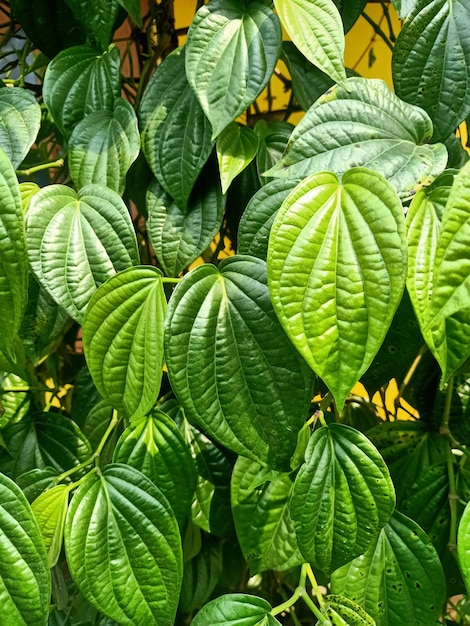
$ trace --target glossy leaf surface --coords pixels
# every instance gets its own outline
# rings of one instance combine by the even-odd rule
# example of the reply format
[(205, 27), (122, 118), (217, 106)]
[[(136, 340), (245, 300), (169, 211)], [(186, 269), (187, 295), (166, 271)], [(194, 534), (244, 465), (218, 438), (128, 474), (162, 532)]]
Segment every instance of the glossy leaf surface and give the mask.
[(32, 93), (22, 88), (1, 88), (0, 93), (0, 146), (9, 158), (14, 168), (18, 167), (26, 156), (35, 140), (39, 130), (41, 118), (41, 112), (40, 107)]
[(323, 610), (325, 616), (333, 626), (376, 626), (375, 620), (365, 612), (363, 608), (349, 599), (343, 596), (330, 594), (325, 597), (325, 607)]
[(119, 5), (118, 0), (65, 0), (66, 4), (70, 7), (76, 19), (82, 23), (90, 39), (95, 43), (104, 51), (109, 44), (115, 21), (118, 13)]
[(61, 484), (55, 486), (39, 495), (33, 502), (31, 506), (33, 512), (40, 530), (46, 547), (49, 567), (53, 567), (57, 562), (59, 558), (62, 546), (65, 521), (68, 506), (69, 490), (67, 485)]
[(281, 624), (270, 613), (271, 607), (267, 601), (261, 598), (255, 596), (243, 594), (228, 594), (219, 597), (207, 604), (201, 609), (192, 622), (192, 626), (220, 626), (228, 624), (239, 624), (245, 626), (273, 626)]
[(253, 129), (235, 122), (231, 122), (218, 136), (216, 145), (219, 168), (222, 186), (222, 193), (225, 194), (233, 179), (245, 169), (254, 158), (257, 152), (259, 143), (258, 138)]
[(101, 395), (121, 413), (129, 418), (137, 418), (146, 414), (153, 406), (159, 393), (163, 363), (163, 335), (166, 306), (166, 300), (159, 270), (149, 266), (139, 266), (122, 271), (103, 284), (90, 301), (83, 323), (83, 343), (89, 369), (97, 388)]
[(340, 410), (353, 385), (367, 369), (381, 345), (403, 293), (406, 264), (405, 226), (402, 207), (396, 192), (382, 176), (370, 170), (356, 168), (343, 175), (341, 185), (335, 175), (327, 172), (315, 174), (302, 181), (284, 201), (272, 227), (268, 253), (269, 286), (274, 308), (291, 340), (314, 370), (324, 381), (333, 394)]

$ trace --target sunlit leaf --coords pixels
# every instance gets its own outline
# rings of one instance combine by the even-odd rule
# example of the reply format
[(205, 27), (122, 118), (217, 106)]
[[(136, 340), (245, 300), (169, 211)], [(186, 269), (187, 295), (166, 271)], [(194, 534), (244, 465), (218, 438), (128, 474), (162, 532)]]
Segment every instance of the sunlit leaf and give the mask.
[(0, 93), (0, 146), (9, 158), (14, 168), (18, 167), (26, 156), (35, 140), (40, 127), (41, 117), (41, 109), (32, 93), (23, 88), (1, 88)]

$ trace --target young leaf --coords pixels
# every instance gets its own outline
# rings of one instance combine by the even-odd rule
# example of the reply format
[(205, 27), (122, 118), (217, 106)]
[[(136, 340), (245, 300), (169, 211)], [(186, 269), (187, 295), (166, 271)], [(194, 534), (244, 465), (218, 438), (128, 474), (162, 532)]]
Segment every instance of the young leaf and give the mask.
[(313, 383), (313, 375), (291, 344), (279, 324), (272, 309), (266, 282), (265, 265), (261, 260), (245, 256), (236, 256), (222, 261), (218, 270), (212, 265), (201, 266), (186, 275), (178, 285), (170, 299), (165, 334), (165, 351), (171, 384), (189, 420), (194, 422), (217, 441), (236, 452), (280, 469), (290, 470), (289, 462), (296, 445), (298, 432), (303, 425), (310, 402)]
[(276, 626), (281, 624), (271, 614), (271, 607), (267, 601), (261, 598), (255, 596), (244, 594), (227, 594), (219, 597), (205, 605), (197, 614), (191, 623), (194, 626), (224, 626), (228, 624), (243, 624), (243, 626)]
[(222, 187), (222, 193), (225, 194), (233, 179), (244, 170), (255, 157), (258, 149), (259, 144), (258, 137), (252, 129), (246, 126), (232, 122), (218, 135), (216, 145), (219, 168)]
[(346, 79), (346, 75), (343, 62), (345, 44), (342, 19), (337, 8), (332, 0), (273, 0), (280, 19), (291, 40), (308, 60), (338, 83), (343, 83)]
[(89, 38), (103, 50), (109, 45), (111, 36), (113, 31), (113, 27), (117, 17), (119, 8), (119, 4), (118, 0), (65, 0), (66, 4), (70, 7), (76, 19), (82, 23), (86, 30)]
[(272, 227), (268, 252), (269, 287), (275, 310), (290, 339), (313, 369), (324, 381), (334, 396), (340, 411), (350, 390), (369, 366), (381, 345), (403, 293), (406, 263), (405, 226), (402, 206), (396, 192), (380, 174), (360, 167), (344, 173), (341, 184), (334, 174), (326, 172), (312, 175), (300, 183), (282, 204)]
[(305, 559), (323, 571), (329, 573), (366, 551), (375, 540), (380, 530), (389, 520), (395, 506), (395, 493), (388, 469), (380, 454), (366, 436), (351, 427), (334, 423), (327, 427), (320, 427), (311, 437), (305, 456), (305, 463), (301, 468), (295, 480), (290, 509), (299, 547)]
[(116, 273), (138, 263), (139, 259), (135, 234), (127, 207), (117, 193), (101, 185), (88, 185), (77, 194), (71, 188), (61, 185), (52, 185), (44, 188), (33, 197), (27, 215), (27, 232), (28, 250), (31, 266), (40, 283), (63, 309), (74, 319), (81, 322), (89, 301), (99, 285)]
[(139, 114), (142, 129), (142, 149), (155, 177), (182, 210), (186, 212), (189, 197), (198, 177), (211, 153), (213, 146), (211, 138), (211, 126), (186, 78), (185, 67), (185, 48), (178, 48), (163, 61), (147, 85), (140, 107)]
[(470, 8), (466, 0), (419, 0), (413, 7), (404, 24), (395, 44), (392, 59), (392, 71), (395, 90), (398, 96), (406, 101), (419, 106), (429, 114), (434, 126), (433, 140), (444, 141), (470, 113), (470, 43), (467, 26), (470, 20)]
[(2, 611), (2, 623), (6, 626), (44, 626), (48, 618), (51, 587), (50, 577), (45, 546), (35, 518), (27, 501), (19, 487), (7, 477), (0, 474), (0, 595)]
[(57, 562), (59, 558), (62, 546), (65, 521), (68, 505), (68, 500), (70, 488), (66, 485), (60, 484), (46, 490), (32, 502), (31, 507), (44, 541), (46, 547), (49, 566), (52, 568)]
[(116, 46), (112, 45), (102, 54), (94, 48), (88, 45), (70, 47), (57, 55), (48, 65), (44, 79), (43, 92), (44, 101), (58, 128), (68, 137), (77, 123), (81, 121), (87, 114), (100, 110), (112, 110), (115, 99), (119, 97), (121, 80), (120, 69), (121, 64), (119, 50)]
[(403, 624), (414, 624), (418, 626), (427, 626), (434, 624), (441, 612), (445, 597), (445, 583), (442, 567), (437, 554), (427, 535), (414, 521), (399, 513), (395, 512), (388, 525), (382, 530), (366, 553), (334, 572), (332, 576), (332, 593), (346, 596), (364, 608), (375, 620), (377, 626), (403, 626)]
[(140, 149), (140, 139), (136, 116), (133, 108), (130, 103), (121, 98), (117, 98), (114, 102), (113, 110), (107, 109), (90, 113), (75, 126), (69, 141), (69, 149), (68, 162), (71, 176), (77, 188), (81, 188), (89, 184), (96, 183), (102, 184), (122, 195), (124, 191), (126, 175), (131, 165), (137, 157)]
[(9, 158), (14, 168), (18, 167), (27, 155), (39, 131), (41, 119), (41, 109), (32, 93), (23, 88), (1, 88), (0, 93), (0, 146)]
[(355, 77), (347, 80), (346, 87), (335, 86), (329, 90), (312, 106), (293, 132), (282, 160), (264, 175), (283, 177), (304, 177), (315, 172), (329, 170), (340, 175), (352, 167), (363, 166), (381, 173), (396, 189), (400, 195), (407, 195), (421, 182), (431, 180), (443, 171), (447, 162), (447, 150), (443, 144), (426, 145), (433, 132), (431, 120), (423, 110), (399, 100), (383, 81)]
[(180, 526), (182, 528), (191, 506), (196, 486), (197, 475), (193, 459), (187, 446), (174, 421), (163, 412), (156, 410), (150, 413), (146, 418), (125, 430), (116, 446), (113, 461), (126, 464), (144, 473), (160, 490), (167, 499), (173, 510)]
[(364, 609), (354, 602), (343, 596), (330, 594), (325, 597), (325, 604), (322, 611), (327, 619), (335, 626), (376, 626), (376, 622)]
[(279, 20), (271, 9), (259, 3), (250, 2), (245, 4), (236, 0), (212, 0), (211, 4), (204, 5), (198, 10), (189, 30), (186, 46), (186, 76), (212, 126), (212, 138), (216, 138), (227, 125), (238, 117), (262, 92), (274, 71), (280, 52), (282, 40)]
[(140, 472), (128, 466), (112, 463), (101, 474), (93, 473), (80, 486), (72, 498), (67, 515), (65, 530), (65, 545), (68, 565), (73, 579), (87, 600), (105, 615), (122, 624), (146, 623), (173, 626), (182, 578), (182, 551), (178, 525), (168, 502), (154, 484)]
[(138, 266), (118, 273), (101, 286), (90, 301), (83, 323), (83, 344), (88, 366), (96, 386), (101, 395), (121, 413), (129, 418), (137, 418), (146, 414), (152, 407), (157, 399), (161, 383), (163, 363), (163, 337), (166, 302), (160, 270), (149, 266)]

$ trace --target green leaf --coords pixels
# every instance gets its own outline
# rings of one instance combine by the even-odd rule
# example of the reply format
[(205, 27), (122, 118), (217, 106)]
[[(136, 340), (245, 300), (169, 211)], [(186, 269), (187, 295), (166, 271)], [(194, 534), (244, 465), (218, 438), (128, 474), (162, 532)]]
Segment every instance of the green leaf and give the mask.
[(121, 82), (120, 67), (121, 63), (119, 49), (113, 45), (106, 51), (101, 54), (98, 50), (88, 45), (69, 48), (58, 54), (48, 66), (44, 78), (43, 93), (44, 101), (56, 125), (68, 138), (74, 127), (87, 115), (96, 111), (108, 109), (112, 110), (115, 99), (120, 96), (120, 86)]
[(23, 213), (26, 213), (27, 209), (28, 209), (31, 198), (40, 190), (40, 187), (35, 183), (27, 181), (29, 182), (23, 182), (19, 184), (19, 187), (21, 198)]
[(289, 462), (296, 445), (298, 432), (304, 423), (310, 402), (313, 384), (313, 376), (282, 330), (272, 309), (267, 286), (264, 261), (247, 256), (234, 256), (222, 261), (218, 270), (213, 265), (204, 265), (187, 274), (175, 289), (169, 303), (165, 339), (165, 351), (171, 384), (188, 418), (221, 444), (238, 453), (272, 465), (278, 469), (290, 469)]
[(111, 464), (101, 474), (93, 473), (80, 485), (70, 504), (65, 527), (65, 545), (68, 565), (73, 579), (82, 593), (100, 612), (123, 625), (141, 624), (146, 623), (162, 626), (173, 626), (178, 600), (182, 576), (182, 551), (178, 525), (168, 502), (154, 484), (139, 471), (121, 464)]
[(216, 145), (219, 168), (222, 187), (222, 193), (225, 194), (234, 178), (244, 170), (255, 157), (258, 150), (259, 140), (253, 129), (233, 121), (218, 135)]
[(96, 386), (101, 395), (121, 413), (129, 418), (137, 418), (146, 414), (156, 402), (161, 384), (163, 361), (163, 337), (166, 302), (160, 270), (149, 266), (138, 266), (120, 272), (101, 286), (90, 301), (83, 323), (83, 344), (88, 366)]
[(365, 435), (348, 426), (333, 423), (328, 427), (320, 427), (311, 437), (305, 456), (305, 463), (301, 468), (295, 480), (290, 510), (299, 547), (305, 559), (328, 574), (366, 551), (376, 538), (379, 531), (389, 520), (395, 506), (395, 493), (388, 469), (381, 455)]
[(127, 464), (145, 474), (160, 490), (167, 499), (173, 510), (181, 528), (189, 512), (195, 491), (197, 478), (195, 466), (189, 450), (178, 428), (173, 420), (161, 411), (156, 410), (141, 421), (126, 429), (119, 440), (114, 453), (114, 462)]
[(116, 98), (113, 110), (106, 109), (88, 114), (85, 118), (76, 125), (69, 140), (68, 162), (71, 176), (76, 186), (80, 188), (88, 184), (97, 183), (103, 184), (122, 195), (124, 191), (127, 171), (138, 156), (140, 145), (140, 139), (136, 116), (133, 108), (130, 103), (121, 98)]
[(58, 472), (54, 468), (46, 467), (41, 469), (35, 468), (20, 475), (16, 478), (15, 482), (21, 489), (30, 504), (42, 494), (46, 490), (52, 488), (55, 484), (54, 479), (58, 476)]
[(158, 260), (168, 276), (176, 276), (202, 254), (212, 241), (222, 225), (225, 204), (217, 174), (208, 163), (207, 175), (205, 170), (196, 184), (190, 199), (187, 211), (183, 211), (162, 188), (158, 181), (153, 180), (147, 189), (146, 204), (149, 218), (147, 222), (147, 229), (149, 237)]
[(81, 322), (90, 299), (98, 287), (117, 272), (138, 264), (139, 258), (133, 225), (127, 208), (117, 193), (101, 185), (88, 185), (77, 193), (70, 188), (62, 185), (52, 185), (44, 188), (33, 197), (27, 215), (27, 230), (28, 252), (32, 269), (41, 284), (61, 307), (75, 320)]
[(345, 597), (340, 595), (334, 595), (330, 594), (324, 597), (325, 603), (325, 607), (322, 611), (327, 619), (335, 626), (376, 626), (375, 620), (362, 609), (359, 605)]
[(118, 14), (119, 6), (118, 0), (65, 0), (66, 4), (70, 7), (76, 19), (82, 23), (86, 30), (89, 38), (103, 50), (109, 45), (115, 22)]
[(222, 549), (222, 542), (210, 535), (204, 535), (202, 546), (198, 554), (185, 563), (181, 593), (179, 605), (179, 610), (184, 614), (191, 613), (197, 608), (201, 607), (211, 596), (224, 571), (224, 565)]
[(4, 152), (0, 148), (0, 309), (2, 313), (2, 322), (0, 326), (0, 351), (5, 353), (7, 357), (16, 362), (14, 351), (15, 338), (20, 327), (27, 300), (27, 257), (21, 199), (18, 182), (13, 167)]
[(212, 151), (211, 126), (186, 78), (185, 67), (185, 48), (178, 48), (161, 63), (146, 87), (140, 107), (139, 114), (142, 130), (142, 150), (156, 178), (183, 211), (186, 211), (189, 198), (196, 181)]
[(120, 5), (125, 9), (136, 25), (140, 27), (142, 26), (142, 22), (141, 7), (140, 0), (118, 0)]
[(418, 626), (428, 626), (436, 621), (441, 612), (445, 597), (445, 582), (441, 564), (437, 554), (429, 539), (422, 529), (414, 522), (396, 511), (389, 523), (380, 533), (366, 553), (334, 572), (332, 576), (332, 592), (346, 596), (361, 606), (375, 619), (377, 626), (401, 626), (405, 624), (414, 624)]
[(113, 416), (113, 407), (105, 400), (99, 400), (92, 408), (81, 425), (82, 432), (87, 438), (93, 451), (95, 451), (99, 445)]
[(272, 227), (268, 253), (269, 286), (274, 308), (292, 342), (333, 394), (340, 411), (350, 390), (368, 368), (381, 345), (403, 294), (406, 266), (405, 226), (402, 206), (396, 192), (381, 175), (363, 168), (356, 168), (344, 174), (340, 184), (335, 174), (326, 172), (312, 175), (300, 183), (282, 204)]
[(343, 21), (344, 28), (344, 32), (347, 33), (355, 24), (359, 18), (367, 3), (367, 0), (333, 0), (338, 7)]
[(403, 20), (408, 16), (413, 9), (417, 2), (417, 0), (391, 0), (392, 4), (396, 11), (400, 19)]
[(256, 2), (240, 2), (236, 0), (213, 0), (210, 4), (204, 5), (198, 10), (189, 30), (186, 46), (186, 76), (212, 126), (212, 137), (216, 138), (225, 127), (239, 116), (262, 92), (269, 80), (275, 68), (281, 48), (281, 28), (277, 17), (270, 8)]
[(59, 558), (62, 546), (65, 521), (68, 507), (68, 497), (70, 489), (67, 485), (59, 484), (45, 491), (34, 500), (31, 507), (42, 535), (46, 547), (49, 567), (53, 567), (57, 562)]
[(457, 550), (460, 567), (467, 590), (470, 589), (470, 503), (467, 504), (459, 523), (457, 543)]
[(0, 145), (10, 160), (15, 169), (20, 165), (28, 153), (37, 136), (40, 127), (41, 117), (41, 109), (32, 93), (23, 88), (1, 88), (0, 93)]
[(256, 164), (261, 184), (263, 185), (270, 181), (263, 175), (263, 172), (274, 166), (280, 159), (287, 145), (294, 127), (291, 123), (281, 121), (272, 123), (268, 126), (264, 120), (261, 120), (256, 123), (254, 130), (259, 138), (259, 147), (256, 156)]
[(258, 463), (242, 457), (238, 457), (232, 476), (231, 487), (232, 510), (239, 543), (252, 575), (267, 570), (282, 571), (296, 566), (304, 562), (298, 548), (289, 509), (293, 481), (290, 475), (285, 473), (279, 475), (259, 486), (255, 486), (255, 481), (262, 468)]
[(271, 626), (280, 625), (280, 622), (271, 615), (271, 605), (265, 600), (255, 596), (244, 594), (227, 594), (219, 597), (205, 605), (197, 614), (191, 623), (192, 626), (224, 626), (230, 624), (236, 624), (240, 626)]
[(316, 101), (294, 130), (285, 153), (279, 163), (264, 175), (279, 176), (303, 177), (319, 171), (328, 170), (340, 175), (352, 167), (363, 166), (381, 173), (397, 190), (400, 195), (407, 195), (421, 182), (431, 180), (444, 170), (447, 162), (447, 150), (443, 144), (427, 145), (433, 131), (430, 119), (423, 110), (399, 100), (383, 81), (356, 77), (348, 79), (345, 87), (334, 86)]
[(1, 396), (3, 412), (0, 419), (0, 428), (3, 428), (10, 423), (21, 420), (29, 411), (31, 400), (31, 394), (29, 384), (19, 376), (12, 373), (8, 374), (2, 373), (0, 377)]
[(39, 529), (28, 502), (18, 486), (0, 473), (0, 599), (2, 610), (2, 623), (6, 626), (44, 626), (48, 618), (51, 586), (45, 546)]
[(338, 83), (344, 83), (346, 76), (343, 61), (345, 44), (343, 26), (340, 13), (332, 0), (274, 0), (274, 4), (282, 24), (292, 41), (307, 59)]
[(419, 0), (412, 8), (395, 43), (392, 60), (392, 69), (395, 91), (401, 99), (419, 106), (428, 112), (434, 126), (433, 140), (444, 141), (470, 113), (470, 43), (467, 26), (470, 20), (470, 8), (466, 0)]

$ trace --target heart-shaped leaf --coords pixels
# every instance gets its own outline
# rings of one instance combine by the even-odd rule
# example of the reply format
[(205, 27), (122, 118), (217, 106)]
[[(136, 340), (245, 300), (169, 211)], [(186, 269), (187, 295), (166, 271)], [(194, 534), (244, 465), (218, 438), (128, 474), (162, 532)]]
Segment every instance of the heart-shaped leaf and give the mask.
[(31, 507), (44, 540), (47, 552), (49, 567), (53, 567), (57, 562), (59, 558), (62, 546), (65, 521), (68, 507), (68, 500), (70, 488), (66, 485), (61, 484), (53, 487), (45, 491), (34, 500)]
[(41, 117), (40, 107), (32, 93), (23, 88), (1, 88), (0, 93), (0, 145), (10, 160), (14, 168), (18, 167), (27, 155), (36, 138), (40, 127)]
[(65, 529), (65, 545), (68, 565), (73, 579), (87, 600), (105, 615), (122, 624), (145, 623), (173, 626), (182, 578), (182, 551), (178, 525), (171, 508), (166, 499), (149, 478), (131, 467), (119, 464), (111, 464), (101, 474), (93, 473), (82, 483), (73, 497), (68, 510)]
[(139, 112), (142, 130), (142, 148), (146, 158), (156, 178), (184, 212), (194, 185), (212, 151), (211, 126), (186, 78), (185, 67), (185, 48), (178, 48), (164, 60), (158, 68), (146, 87)]
[(186, 72), (187, 78), (212, 126), (212, 137), (216, 138), (225, 127), (239, 116), (262, 92), (274, 71), (280, 52), (282, 40), (279, 20), (270, 8), (258, 2), (241, 3), (236, 0), (213, 0), (210, 4), (204, 5), (198, 10), (189, 30), (186, 46)]
[(193, 621), (191, 622), (192, 626), (224, 626), (228, 624), (241, 624), (244, 626), (280, 626), (280, 622), (271, 615), (271, 607), (267, 601), (261, 598), (255, 596), (244, 594), (227, 594), (219, 597), (205, 605), (197, 614)]
[(58, 128), (68, 137), (77, 123), (81, 121), (87, 114), (104, 109), (112, 110), (114, 100), (120, 96), (120, 68), (121, 64), (119, 50), (116, 46), (110, 46), (109, 50), (102, 53), (87, 44), (68, 48), (57, 55), (48, 66), (44, 79), (43, 93), (44, 101)]
[(284, 201), (272, 227), (268, 253), (269, 286), (274, 308), (291, 340), (314, 370), (324, 381), (333, 394), (340, 410), (352, 387), (369, 366), (382, 343), (403, 293), (406, 265), (405, 225), (402, 206), (396, 192), (380, 174), (360, 167), (344, 173), (341, 185), (336, 176), (326, 172), (313, 175), (302, 181)]
[(65, 0), (66, 4), (70, 7), (76, 19), (81, 22), (87, 31), (88, 37), (104, 51), (109, 44), (115, 22), (118, 14), (119, 6), (118, 0)]
[(197, 424), (215, 440), (238, 453), (272, 465), (279, 469), (290, 469), (289, 462), (296, 445), (298, 432), (305, 420), (313, 384), (313, 375), (291, 344), (280, 326), (272, 309), (266, 282), (265, 263), (252, 257), (236, 256), (223, 260), (218, 269), (211, 265), (201, 266), (186, 275), (176, 288), (169, 302), (165, 339), (165, 351), (171, 384), (189, 420)]
[(255, 157), (258, 149), (259, 142), (256, 133), (250, 128), (233, 121), (218, 135), (216, 144), (220, 175), (222, 187), (222, 193), (225, 194), (233, 179), (244, 170)]
[(341, 83), (347, 80), (343, 62), (345, 44), (343, 26), (341, 16), (333, 0), (274, 0), (274, 4), (282, 24), (292, 41), (307, 59), (334, 80), (334, 82)]
[(320, 427), (311, 437), (305, 456), (305, 463), (301, 468), (295, 480), (290, 510), (299, 547), (305, 559), (323, 571), (329, 573), (367, 550), (385, 524), (389, 521), (395, 506), (395, 493), (388, 469), (381, 455), (366, 436), (351, 427), (334, 423), (327, 427)]
[(427, 626), (434, 624), (440, 614), (445, 598), (445, 582), (441, 563), (435, 550), (426, 534), (414, 521), (399, 513), (395, 512), (389, 523), (382, 530), (366, 553), (334, 572), (332, 576), (332, 593), (346, 596), (364, 608), (375, 620), (377, 626), (403, 626), (403, 624), (416, 624), (416, 626)]
[(447, 150), (443, 144), (427, 145), (433, 131), (431, 120), (422, 109), (403, 102), (395, 96), (383, 81), (355, 77), (348, 79), (345, 86), (334, 86), (314, 103), (293, 132), (285, 153), (277, 165), (264, 174), (271, 176), (304, 177), (315, 172), (328, 170), (340, 175), (352, 167), (363, 166), (379, 172), (396, 188), (400, 195), (407, 195), (421, 182), (431, 180), (443, 171), (447, 163)]
[(392, 69), (395, 91), (400, 98), (419, 106), (429, 114), (434, 126), (434, 141), (444, 141), (470, 113), (470, 43), (467, 26), (470, 20), (470, 8), (466, 0), (419, 0), (412, 8), (401, 30), (394, 47), (392, 61)]
[(149, 266), (139, 266), (122, 271), (103, 284), (90, 301), (83, 323), (83, 345), (89, 369), (98, 390), (104, 398), (125, 416), (137, 418), (146, 414), (153, 406), (158, 396), (162, 376), (163, 358), (163, 337), (166, 302), (160, 270)]
[(140, 149), (140, 139), (136, 116), (133, 108), (130, 103), (121, 98), (116, 98), (113, 109), (107, 109), (90, 113), (75, 126), (69, 141), (68, 162), (71, 176), (77, 188), (81, 188), (89, 184), (98, 183), (105, 185), (122, 195), (124, 191), (126, 175), (131, 165), (137, 157)]
[(98, 286), (111, 276), (139, 262), (137, 244), (132, 222), (126, 206), (117, 193), (101, 185), (88, 185), (77, 194), (71, 188), (61, 185), (52, 185), (44, 188), (33, 197), (27, 215), (27, 232), (28, 250), (31, 266), (40, 283), (63, 309), (74, 319), (81, 322), (88, 303)]
[(2, 621), (5, 626), (44, 626), (48, 619), (51, 588), (49, 569), (46, 551), (42, 537), (34, 516), (24, 495), (20, 489), (12, 480), (0, 474), (0, 592), (2, 611)]

